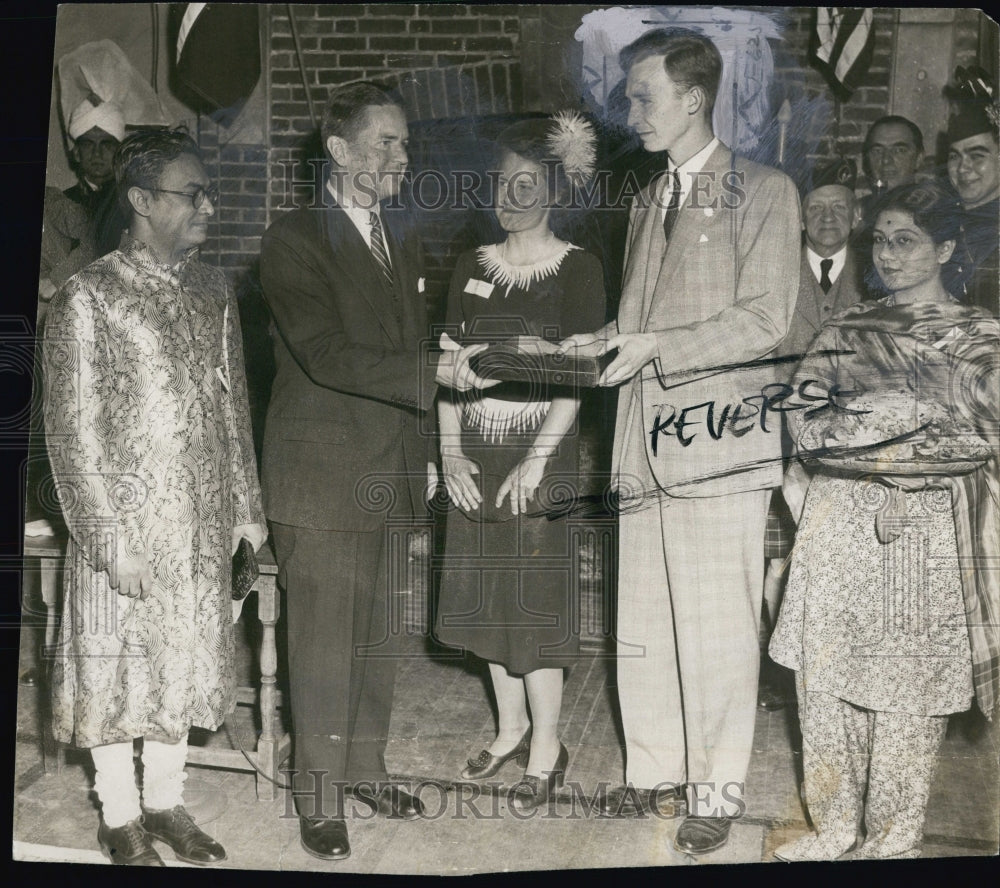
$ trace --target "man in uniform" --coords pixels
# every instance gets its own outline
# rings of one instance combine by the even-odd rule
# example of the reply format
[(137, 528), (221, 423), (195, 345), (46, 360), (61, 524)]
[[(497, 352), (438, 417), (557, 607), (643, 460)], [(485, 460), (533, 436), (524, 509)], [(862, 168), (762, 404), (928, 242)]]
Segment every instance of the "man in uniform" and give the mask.
[(966, 253), (962, 261), (964, 267), (965, 302), (977, 305), (995, 315), (1000, 314), (1000, 185), (1000, 157), (996, 105), (983, 101), (964, 101), (948, 123), (948, 176), (960, 199), (964, 212), (962, 227)]

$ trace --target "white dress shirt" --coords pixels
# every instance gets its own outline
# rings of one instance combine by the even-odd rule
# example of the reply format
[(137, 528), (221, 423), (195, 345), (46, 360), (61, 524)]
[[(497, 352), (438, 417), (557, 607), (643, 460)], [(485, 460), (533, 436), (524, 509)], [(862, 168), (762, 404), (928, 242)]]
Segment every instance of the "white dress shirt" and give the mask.
[[(371, 249), (371, 234), (372, 228), (370, 214), (374, 212), (380, 215), (380, 208), (378, 203), (370, 209), (354, 206), (348, 206), (346, 201), (342, 200), (333, 186), (332, 182), (328, 180), (326, 184), (327, 189), (337, 204), (347, 215), (361, 235), (366, 245)], [(383, 243), (387, 257), (389, 257), (388, 247), (385, 241), (385, 232), (383, 223)]]
[(829, 273), (831, 284), (835, 283), (842, 271), (846, 262), (847, 250), (846, 244), (842, 249), (832, 256), (828, 257), (821, 257), (808, 246), (806, 246), (806, 257), (813, 274), (817, 282), (821, 281), (822, 275), (820, 264), (824, 258), (829, 258), (834, 261)]
[[(719, 139), (714, 137), (707, 145), (683, 163), (676, 167), (680, 182), (680, 200), (678, 206), (682, 207), (691, 191), (695, 175), (701, 171), (708, 159), (719, 143)], [(672, 162), (668, 160), (667, 175), (663, 175), (663, 185), (661, 193), (661, 215), (665, 218), (672, 178), (669, 174), (674, 167)]]

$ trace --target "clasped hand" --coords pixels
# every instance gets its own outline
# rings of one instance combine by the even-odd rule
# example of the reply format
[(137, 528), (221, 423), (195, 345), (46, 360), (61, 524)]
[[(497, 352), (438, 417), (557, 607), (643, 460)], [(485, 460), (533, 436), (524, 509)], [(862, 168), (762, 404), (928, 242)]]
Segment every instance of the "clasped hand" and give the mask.
[(618, 354), (605, 370), (598, 381), (598, 385), (607, 387), (616, 386), (628, 380), (658, 355), (657, 341), (654, 333), (632, 333), (618, 334), (608, 339), (601, 339), (597, 333), (574, 334), (562, 341), (559, 347), (559, 353), (564, 354), (574, 349), (583, 354), (598, 356), (617, 350)]
[(484, 379), (476, 374), (469, 366), (470, 359), (476, 354), (488, 348), (488, 344), (481, 343), (462, 348), (455, 351), (446, 351), (441, 354), (437, 367), (435, 381), (440, 385), (452, 388), (458, 391), (467, 391), (471, 389), (487, 389), (499, 384), (501, 380)]
[(152, 589), (152, 577), (150, 568), (145, 553), (123, 558), (108, 570), (111, 587), (125, 597), (146, 599)]

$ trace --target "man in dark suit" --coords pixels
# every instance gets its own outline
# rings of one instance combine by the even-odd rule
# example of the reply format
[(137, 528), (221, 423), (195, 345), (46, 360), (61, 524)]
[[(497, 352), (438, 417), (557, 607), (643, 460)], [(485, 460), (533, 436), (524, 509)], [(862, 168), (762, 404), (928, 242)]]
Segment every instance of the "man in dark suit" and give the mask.
[(432, 404), (436, 381), (464, 388), (485, 383), (468, 370), (467, 359), (478, 349), (468, 348), (450, 363), (430, 364), (420, 349), (427, 330), (421, 250), (415, 236), (383, 202), (396, 194), (407, 163), (408, 128), (402, 108), (386, 91), (372, 84), (357, 83), (333, 90), (322, 122), (322, 139), (332, 167), (321, 207), (295, 210), (272, 225), (263, 237), (261, 260), (263, 292), (276, 324), (276, 371), (264, 434), (262, 481), (282, 585), (287, 595), (290, 683), (295, 752), (294, 789), (304, 850), (323, 859), (341, 859), (350, 853), (342, 796), (346, 789), (386, 816), (411, 820), (422, 813), (419, 800), (388, 781), (384, 760), (396, 666), (388, 616), (389, 586), (386, 571), (386, 516), (406, 518), (422, 507), (427, 450), (418, 425), (419, 413)]
[[(832, 317), (860, 300), (864, 294), (859, 263), (849, 239), (861, 218), (860, 204), (855, 195), (857, 172), (854, 161), (839, 158), (807, 175), (801, 185), (804, 240), (801, 259), (798, 295), (787, 334), (774, 353), (774, 357), (790, 357), (804, 354), (824, 323)], [(780, 489), (775, 489), (772, 495), (765, 540), (765, 557), (769, 559), (764, 584), (764, 599), (770, 626), (775, 626), (785, 575), (785, 565), (793, 544), (795, 524), (781, 496)], [(762, 659), (757, 705), (773, 712), (783, 707), (794, 694), (787, 674), (765, 655)], [(797, 361), (776, 365), (776, 381), (788, 384), (795, 371)], [(786, 460), (792, 456), (791, 440), (783, 433), (783, 455)]]

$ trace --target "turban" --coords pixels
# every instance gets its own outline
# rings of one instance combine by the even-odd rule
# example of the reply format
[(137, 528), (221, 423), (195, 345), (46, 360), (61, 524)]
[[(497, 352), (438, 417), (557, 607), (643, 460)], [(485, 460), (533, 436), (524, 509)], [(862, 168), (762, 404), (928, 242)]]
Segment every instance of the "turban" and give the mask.
[(72, 112), (69, 122), (68, 130), (70, 138), (74, 141), (94, 127), (99, 128), (121, 142), (125, 135), (125, 122), (121, 111), (118, 105), (112, 102), (101, 102), (95, 105), (91, 99), (84, 99)]

